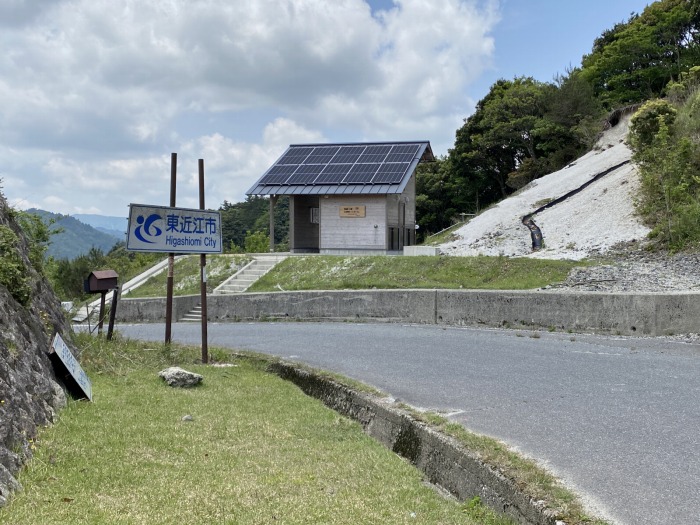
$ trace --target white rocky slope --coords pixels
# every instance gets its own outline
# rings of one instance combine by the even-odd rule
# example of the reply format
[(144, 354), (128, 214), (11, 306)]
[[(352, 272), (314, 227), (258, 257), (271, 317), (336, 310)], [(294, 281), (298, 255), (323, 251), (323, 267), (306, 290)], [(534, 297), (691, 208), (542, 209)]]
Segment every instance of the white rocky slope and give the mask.
[(534, 181), (517, 193), (479, 215), (455, 233), (457, 239), (439, 246), (442, 254), (459, 256), (486, 255), (497, 255), (580, 260), (592, 254), (604, 253), (617, 244), (645, 239), (649, 231), (635, 214), (633, 197), (640, 183), (637, 169), (630, 163), (604, 176), (570, 198), (533, 216), (533, 220), (541, 228), (545, 248), (534, 253), (529, 229), (522, 224), (521, 218), (547, 203), (580, 187), (601, 172), (630, 159), (631, 152), (624, 142), (629, 126), (629, 116), (605, 133), (593, 150), (561, 170)]

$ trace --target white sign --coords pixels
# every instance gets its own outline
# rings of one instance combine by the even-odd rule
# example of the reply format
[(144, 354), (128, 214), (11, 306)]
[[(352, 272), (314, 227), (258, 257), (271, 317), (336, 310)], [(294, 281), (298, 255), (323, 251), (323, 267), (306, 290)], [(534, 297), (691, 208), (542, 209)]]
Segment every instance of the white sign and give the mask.
[(184, 253), (196, 253), (200, 254), (215, 253), (222, 253), (221, 215), (219, 211), (213, 211), (131, 204), (130, 208), (127, 238), (127, 250), (149, 252)]
[[(87, 398), (92, 402), (92, 390), (90, 380), (57, 331), (52, 341), (50, 354), (56, 355), (67, 372)], [(65, 381), (69, 376), (63, 378), (70, 391), (72, 386)]]

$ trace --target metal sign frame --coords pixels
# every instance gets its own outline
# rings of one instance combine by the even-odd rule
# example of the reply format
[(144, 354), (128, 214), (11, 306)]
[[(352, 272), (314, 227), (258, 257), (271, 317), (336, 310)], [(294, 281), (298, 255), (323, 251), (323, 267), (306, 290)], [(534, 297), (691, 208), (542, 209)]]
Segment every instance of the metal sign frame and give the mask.
[(136, 204), (130, 204), (126, 249), (130, 251), (173, 253), (204, 254), (218, 254), (223, 253), (223, 248), (221, 226), (221, 215), (219, 211), (215, 211)]

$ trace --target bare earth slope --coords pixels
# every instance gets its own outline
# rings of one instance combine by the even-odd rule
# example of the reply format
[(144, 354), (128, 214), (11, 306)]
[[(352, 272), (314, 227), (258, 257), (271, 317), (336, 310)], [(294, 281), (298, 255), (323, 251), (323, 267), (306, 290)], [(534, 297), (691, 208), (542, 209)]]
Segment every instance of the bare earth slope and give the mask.
[(532, 252), (530, 232), (521, 222), (521, 218), (547, 203), (580, 187), (602, 172), (625, 161), (630, 161), (631, 152), (624, 142), (630, 119), (626, 118), (603, 135), (595, 149), (563, 169), (534, 181), (517, 193), (479, 215), (456, 232), (457, 239), (440, 246), (441, 252), (448, 255), (498, 255), (580, 260), (594, 254), (605, 253), (615, 245), (644, 239), (649, 231), (634, 214), (634, 195), (640, 183), (636, 168), (630, 163), (604, 176), (570, 198), (537, 214), (532, 218), (542, 231), (544, 242), (544, 250)]

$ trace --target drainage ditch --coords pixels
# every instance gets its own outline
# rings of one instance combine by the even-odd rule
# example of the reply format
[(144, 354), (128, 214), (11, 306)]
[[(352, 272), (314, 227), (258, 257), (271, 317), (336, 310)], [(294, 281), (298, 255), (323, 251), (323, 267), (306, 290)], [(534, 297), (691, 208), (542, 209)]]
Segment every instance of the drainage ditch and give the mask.
[(275, 362), (268, 365), (268, 371), (296, 384), (305, 394), (318, 399), (331, 409), (360, 423), (366, 433), (397, 454), (405, 458), (424, 473), (429, 482), (445, 490), (462, 502), (478, 496), (485, 505), (512, 518), (517, 523), (523, 525), (556, 525), (563, 524), (555, 510), (549, 508), (541, 501), (536, 501), (522, 492), (514, 481), (483, 461), (455, 440), (432, 429), (427, 425), (414, 419), (410, 414), (375, 396), (355, 391), (334, 381), (288, 363)]
[(589, 180), (579, 187), (551, 201), (532, 212), (522, 217), (521, 222), (531, 231), (532, 251), (539, 251), (543, 246), (544, 242), (542, 233), (540, 229), (535, 223), (533, 219), (535, 215), (564, 201), (577, 194), (601, 178), (617, 170), (623, 166), (629, 164), (631, 160), (627, 160), (597, 174)]

